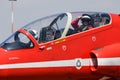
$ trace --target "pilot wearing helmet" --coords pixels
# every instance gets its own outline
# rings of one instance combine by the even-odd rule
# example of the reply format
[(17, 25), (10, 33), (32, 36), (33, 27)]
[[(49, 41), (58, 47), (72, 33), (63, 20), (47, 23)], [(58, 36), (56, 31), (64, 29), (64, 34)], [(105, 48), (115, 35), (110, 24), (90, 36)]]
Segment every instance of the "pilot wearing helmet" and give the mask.
[[(31, 30), (27, 31), (36, 39), (34, 40), (38, 40), (38, 32), (35, 30)], [(32, 47), (33, 45), (34, 44), (30, 41), (29, 41), (26, 46), (28, 47)]]
[[(92, 20), (91, 17), (87, 15), (82, 15), (84, 16), (78, 16), (78, 18), (72, 21), (71, 25), (72, 25), (76, 32), (80, 32), (91, 29), (93, 28), (92, 23), (91, 24)], [(79, 23), (79, 20), (81, 20), (82, 24), (81, 26), (77, 23)]]
[(29, 30), (29, 32), (37, 41), (38, 39), (38, 32), (35, 30)]

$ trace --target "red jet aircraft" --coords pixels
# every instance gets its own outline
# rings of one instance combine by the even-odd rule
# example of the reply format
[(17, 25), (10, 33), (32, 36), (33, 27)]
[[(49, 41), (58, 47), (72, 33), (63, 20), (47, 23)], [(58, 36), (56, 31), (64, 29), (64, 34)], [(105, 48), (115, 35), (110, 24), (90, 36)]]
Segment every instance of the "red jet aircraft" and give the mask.
[[(118, 14), (114, 14), (110, 13), (110, 14), (102, 12), (67, 12), (65, 13), (57, 14), (50, 16), (45, 17), (34, 21), (29, 24), (26, 25), (11, 35), (10, 37), (0, 44), (0, 80), (111, 80), (119, 80), (120, 78), (120, 15)], [(71, 25), (72, 21), (78, 17), (79, 16), (84, 16), (82, 15), (87, 15), (90, 19), (90, 23), (91, 23), (93, 27), (92, 29), (76, 32), (76, 28)], [(81, 25), (83, 23), (81, 20), (77, 23)], [(104, 24), (101, 24), (103, 19)]]

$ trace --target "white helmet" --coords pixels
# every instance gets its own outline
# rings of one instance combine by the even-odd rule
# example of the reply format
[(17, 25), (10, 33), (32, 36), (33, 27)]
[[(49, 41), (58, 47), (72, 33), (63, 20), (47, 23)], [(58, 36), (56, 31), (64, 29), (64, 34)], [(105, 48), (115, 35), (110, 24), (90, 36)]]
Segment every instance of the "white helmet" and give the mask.
[(29, 30), (29, 32), (37, 41), (38, 37), (38, 32), (35, 30)]
[(86, 15), (84, 16), (83, 16), (81, 20), (83, 22), (81, 23), (88, 22), (90, 25), (91, 21), (91, 17), (90, 17)]

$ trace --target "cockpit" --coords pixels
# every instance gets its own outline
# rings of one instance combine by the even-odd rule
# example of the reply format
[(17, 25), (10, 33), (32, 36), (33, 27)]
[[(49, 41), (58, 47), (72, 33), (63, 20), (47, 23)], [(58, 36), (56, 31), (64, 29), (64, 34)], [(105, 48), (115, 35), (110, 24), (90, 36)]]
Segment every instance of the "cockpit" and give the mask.
[[(89, 14), (92, 18), (92, 23), (94, 26), (94, 28), (101, 27), (99, 26), (110, 24), (110, 15), (106, 13), (92, 12), (70, 12), (72, 13), (67, 12), (67, 13), (58, 14), (38, 19), (34, 21), (29, 24), (26, 25), (17, 31), (13, 34), (7, 39), (2, 43), (1, 42), (0, 46), (3, 48), (7, 50), (23, 49), (26, 48), (33, 48), (35, 44), (39, 44), (49, 42), (49, 41), (53, 41), (60, 38), (65, 38), (63, 37), (69, 36), (73, 34), (75, 34), (74, 28), (73, 28), (71, 24), (72, 20), (73, 20), (78, 16), (85, 14)], [(102, 22), (102, 21), (104, 21), (103, 25)], [(78, 23), (81, 24), (81, 22)]]

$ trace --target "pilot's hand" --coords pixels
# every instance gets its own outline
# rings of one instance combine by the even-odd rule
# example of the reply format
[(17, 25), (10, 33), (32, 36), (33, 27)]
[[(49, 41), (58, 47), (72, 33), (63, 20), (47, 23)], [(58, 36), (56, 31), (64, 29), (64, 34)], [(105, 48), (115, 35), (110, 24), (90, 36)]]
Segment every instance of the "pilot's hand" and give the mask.
[(78, 19), (81, 19), (82, 17), (83, 16), (78, 16)]

